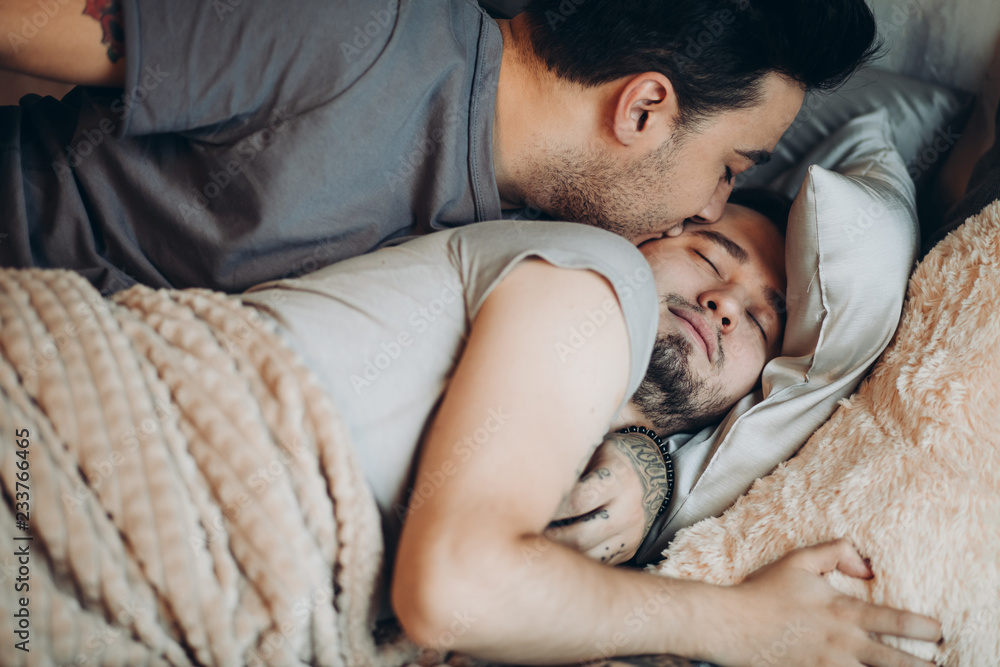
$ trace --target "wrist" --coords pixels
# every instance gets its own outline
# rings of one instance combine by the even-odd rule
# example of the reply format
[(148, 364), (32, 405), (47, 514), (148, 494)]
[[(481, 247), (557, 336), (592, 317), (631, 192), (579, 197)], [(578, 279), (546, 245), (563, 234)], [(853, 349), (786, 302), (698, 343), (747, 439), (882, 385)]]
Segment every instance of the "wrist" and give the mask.
[(715, 664), (733, 664), (734, 659), (733, 644), (741, 642), (744, 621), (743, 616), (745, 608), (733, 588), (700, 582), (698, 586), (692, 590), (691, 598), (686, 607), (686, 618), (690, 620), (686, 625), (685, 632), (681, 640), (684, 644), (684, 656), (694, 660), (699, 660)]
[(654, 518), (659, 518), (666, 510), (672, 498), (675, 484), (675, 472), (672, 457), (670, 456), (666, 439), (656, 434), (653, 430), (641, 425), (633, 425), (619, 429), (618, 433), (627, 434), (635, 434), (643, 436), (652, 443), (662, 459), (665, 471), (665, 489), (663, 499)]

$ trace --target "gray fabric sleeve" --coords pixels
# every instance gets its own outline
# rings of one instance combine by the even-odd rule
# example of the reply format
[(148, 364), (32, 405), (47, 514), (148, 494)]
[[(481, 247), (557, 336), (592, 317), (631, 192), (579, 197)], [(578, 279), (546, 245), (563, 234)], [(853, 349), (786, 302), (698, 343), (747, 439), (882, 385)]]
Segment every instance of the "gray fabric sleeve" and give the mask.
[[(644, 376), (655, 340), (658, 323), (658, 302), (652, 273), (646, 260), (634, 245), (615, 234), (577, 223), (506, 220), (480, 223), (459, 230), (451, 239), (453, 251), (461, 254), (460, 261), (466, 288), (467, 311), (471, 323), (489, 295), (506, 275), (523, 259), (538, 257), (557, 267), (590, 270), (600, 274), (611, 283), (623, 313), (630, 341), (631, 364), (627, 389), (622, 405), (632, 396)], [(567, 333), (565, 354), (571, 354), (605, 321), (601, 312), (586, 312), (579, 326)]]
[(347, 89), (378, 58), (392, 34), (399, 11), (399, 0), (308, 0), (290, 5), (283, 3), (242, 0), (175, 0), (167, 3), (154, 0), (126, 0), (123, 4), (126, 56), (125, 92), (116, 111), (125, 118), (121, 134), (132, 135), (178, 132), (210, 140), (228, 140), (263, 127), (277, 112), (289, 118), (325, 102)]

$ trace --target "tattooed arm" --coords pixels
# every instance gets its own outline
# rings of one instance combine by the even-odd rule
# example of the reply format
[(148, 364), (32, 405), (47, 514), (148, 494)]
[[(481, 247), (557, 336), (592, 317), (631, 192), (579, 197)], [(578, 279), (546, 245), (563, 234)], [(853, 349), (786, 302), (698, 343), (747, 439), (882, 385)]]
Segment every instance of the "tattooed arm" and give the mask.
[(612, 433), (607, 435), (592, 459), (584, 475), (563, 502), (546, 532), (547, 537), (579, 551), (596, 560), (613, 565), (627, 561), (633, 556), (650, 528), (663, 501), (667, 488), (666, 470), (662, 457), (653, 442), (645, 435)]
[[(869, 664), (878, 667), (907, 664), (868, 633), (938, 640), (941, 631), (934, 621), (904, 612), (872, 606), (834, 591), (819, 575), (835, 569), (856, 577), (872, 576), (859, 555), (844, 542), (803, 549), (756, 572), (739, 586), (721, 587), (603, 565), (543, 536), (544, 530), (614, 417), (627, 385), (629, 342), (623, 314), (618, 310), (568, 362), (555, 351), (584, 313), (615, 297), (610, 284), (591, 272), (559, 269), (538, 260), (527, 260), (505, 277), (480, 309), (444, 396), (424, 438), (417, 463), (416, 481), (445, 478), (419, 507), (411, 506), (402, 530), (391, 585), (393, 606), (406, 633), (419, 644), (463, 652), (478, 658), (516, 664), (563, 664), (621, 655), (677, 654), (724, 664), (748, 665), (786, 631), (789, 620), (800, 618), (809, 629), (777, 664), (793, 666)], [(479, 429), (491, 410), (501, 409), (511, 417), (473, 457), (456, 457), (454, 444)]]
[(0, 6), (0, 67), (39, 77), (76, 84), (107, 86), (123, 86), (125, 68), (124, 33), (120, 0), (54, 0), (49, 3), (41, 3), (37, 0), (5, 0)]

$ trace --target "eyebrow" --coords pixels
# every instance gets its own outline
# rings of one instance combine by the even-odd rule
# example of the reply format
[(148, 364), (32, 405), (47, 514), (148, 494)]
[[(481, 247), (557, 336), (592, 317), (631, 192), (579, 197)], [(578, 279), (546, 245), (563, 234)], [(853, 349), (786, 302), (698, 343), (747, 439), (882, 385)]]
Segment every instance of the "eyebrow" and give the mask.
[(741, 246), (733, 241), (728, 237), (721, 233), (713, 230), (700, 229), (690, 232), (694, 235), (709, 239), (718, 245), (723, 249), (734, 259), (741, 265), (746, 264), (749, 260), (749, 256), (746, 250)]
[(765, 164), (771, 160), (771, 154), (769, 151), (760, 149), (736, 149), (736, 152), (740, 155), (749, 160), (755, 165), (760, 165)]

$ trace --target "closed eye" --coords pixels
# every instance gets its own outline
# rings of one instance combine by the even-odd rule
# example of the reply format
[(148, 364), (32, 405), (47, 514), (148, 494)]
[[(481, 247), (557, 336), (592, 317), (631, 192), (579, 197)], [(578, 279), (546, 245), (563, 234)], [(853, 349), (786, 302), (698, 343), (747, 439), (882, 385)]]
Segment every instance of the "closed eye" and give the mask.
[(720, 278), (722, 277), (720, 271), (712, 261), (706, 256), (699, 251), (695, 250), (695, 254), (699, 256), (703, 261), (707, 263)]
[(734, 173), (729, 167), (725, 167), (725, 180), (727, 184), (732, 184), (734, 177)]
[[(766, 344), (770, 343), (768, 337), (764, 328), (756, 317), (748, 310), (745, 312), (756, 328), (757, 328)], [(702, 260), (709, 265), (712, 269), (720, 278), (722, 277), (721, 273), (715, 264), (705, 255), (697, 250), (692, 251)]]
[(750, 311), (746, 311), (748, 316), (753, 322), (756, 327), (757, 327), (765, 342), (765, 343), (769, 343), (768, 338), (766, 333), (764, 329), (760, 323), (754, 315)]

